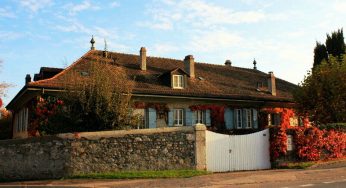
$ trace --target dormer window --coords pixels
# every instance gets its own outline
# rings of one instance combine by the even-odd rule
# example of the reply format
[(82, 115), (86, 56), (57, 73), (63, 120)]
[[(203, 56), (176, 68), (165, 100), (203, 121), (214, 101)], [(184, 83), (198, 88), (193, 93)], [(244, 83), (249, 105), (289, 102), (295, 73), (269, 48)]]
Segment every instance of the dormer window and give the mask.
[(173, 88), (176, 89), (182, 89), (184, 88), (183, 79), (184, 79), (183, 75), (173, 75)]

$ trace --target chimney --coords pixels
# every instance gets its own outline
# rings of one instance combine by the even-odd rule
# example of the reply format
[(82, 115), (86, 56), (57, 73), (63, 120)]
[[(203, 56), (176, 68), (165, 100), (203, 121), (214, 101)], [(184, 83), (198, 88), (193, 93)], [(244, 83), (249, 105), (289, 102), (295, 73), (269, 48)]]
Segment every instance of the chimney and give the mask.
[(139, 61), (141, 70), (146, 71), (146, 49), (145, 47), (141, 47), (140, 50), (140, 59)]
[(276, 96), (276, 85), (274, 73), (272, 71), (268, 73), (268, 89), (270, 93), (274, 96)]
[(189, 74), (190, 78), (195, 78), (195, 66), (194, 57), (192, 55), (188, 55), (186, 56), (185, 57), (184, 61), (185, 67), (185, 71)]
[(31, 82), (31, 78), (30, 74), (27, 74), (25, 78), (25, 84), (29, 84), (27, 83)]
[(232, 66), (232, 64), (231, 60), (226, 60), (225, 63), (226, 66)]

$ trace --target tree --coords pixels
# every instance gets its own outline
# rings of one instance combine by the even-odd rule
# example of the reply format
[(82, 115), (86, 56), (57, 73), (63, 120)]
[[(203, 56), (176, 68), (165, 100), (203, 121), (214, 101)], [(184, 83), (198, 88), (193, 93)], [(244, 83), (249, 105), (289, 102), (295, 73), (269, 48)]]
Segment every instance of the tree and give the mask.
[(338, 29), (338, 31), (333, 31), (331, 35), (327, 34), (326, 45), (327, 50), (329, 55), (340, 58), (342, 54), (345, 54), (345, 46), (343, 34), (343, 29)]
[(316, 47), (314, 49), (314, 62), (313, 67), (315, 67), (320, 64), (323, 60), (328, 60), (328, 56), (327, 49), (325, 45), (318, 42), (316, 42)]
[[(3, 102), (2, 101), (1, 97), (4, 97), (5, 96), (5, 92), (6, 90), (9, 86), (10, 85), (4, 82), (0, 82), (0, 107), (1, 107)], [(1, 73), (2, 64), (3, 62), (0, 58), (0, 71)]]
[(50, 134), (61, 132), (68, 132), (91, 131), (115, 129), (124, 129), (136, 123), (134, 118), (130, 115), (130, 102), (133, 83), (127, 76), (125, 71), (120, 67), (97, 60), (83, 64), (84, 70), (72, 70), (70, 69), (63, 79), (64, 87), (64, 92), (61, 92), (57, 97), (63, 100), (65, 107), (59, 109), (58, 113), (50, 118), (47, 124), (39, 128), (40, 131)]
[(294, 98), (297, 104), (297, 109), (300, 114), (309, 116), (311, 121), (313, 121), (316, 125), (330, 123), (335, 123), (346, 122), (346, 91), (346, 68), (346, 58), (341, 56), (341, 60), (337, 57), (330, 56), (328, 62), (324, 60), (322, 62), (320, 65), (312, 69), (304, 79), (297, 90), (294, 94)]
[(329, 61), (328, 57), (331, 56), (337, 57), (340, 61), (341, 60), (341, 56), (345, 54), (345, 44), (343, 34), (343, 29), (338, 29), (337, 31), (333, 31), (331, 35), (327, 34), (327, 37), (324, 45), (319, 42), (316, 42), (316, 45), (314, 49), (314, 62), (313, 67), (320, 65), (323, 60)]

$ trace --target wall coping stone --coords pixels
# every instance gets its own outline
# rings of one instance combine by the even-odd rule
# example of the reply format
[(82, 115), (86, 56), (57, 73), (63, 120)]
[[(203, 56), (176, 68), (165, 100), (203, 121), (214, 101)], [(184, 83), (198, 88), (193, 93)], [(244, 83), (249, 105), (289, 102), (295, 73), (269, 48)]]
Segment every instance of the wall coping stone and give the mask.
[(186, 126), (182, 127), (166, 127), (162, 128), (146, 129), (139, 129), (119, 130), (106, 131), (92, 132), (68, 133), (58, 134), (56, 136), (63, 139), (76, 139), (76, 137), (80, 138), (93, 139), (105, 138), (118, 137), (122, 137), (126, 135), (143, 135), (154, 134), (172, 132), (189, 132), (193, 133), (195, 129), (194, 127), (190, 126)]

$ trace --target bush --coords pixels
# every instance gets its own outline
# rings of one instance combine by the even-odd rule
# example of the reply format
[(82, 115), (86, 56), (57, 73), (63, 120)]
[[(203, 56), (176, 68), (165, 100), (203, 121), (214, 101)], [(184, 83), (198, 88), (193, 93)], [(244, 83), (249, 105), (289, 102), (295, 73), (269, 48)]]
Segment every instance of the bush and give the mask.
[(346, 123), (331, 123), (327, 124), (324, 124), (319, 126), (320, 129), (327, 130), (333, 130), (343, 132), (345, 133), (346, 131)]

